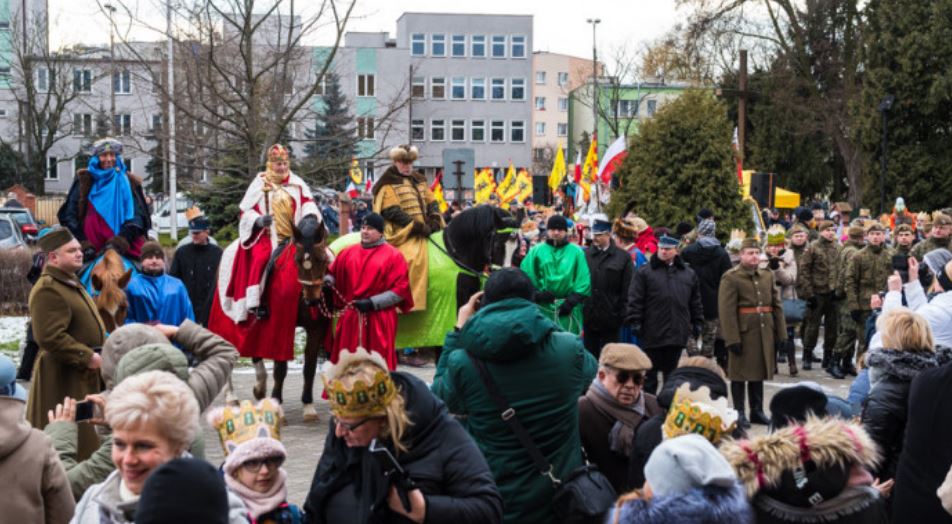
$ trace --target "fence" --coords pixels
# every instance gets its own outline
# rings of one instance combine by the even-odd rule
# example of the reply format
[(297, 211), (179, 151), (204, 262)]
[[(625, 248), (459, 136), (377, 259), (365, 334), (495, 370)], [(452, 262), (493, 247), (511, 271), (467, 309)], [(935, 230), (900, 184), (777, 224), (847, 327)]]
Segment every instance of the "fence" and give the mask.
[(36, 200), (34, 217), (37, 221), (41, 220), (45, 221), (47, 225), (51, 225), (58, 224), (57, 212), (65, 200), (65, 196), (50, 196), (38, 197)]

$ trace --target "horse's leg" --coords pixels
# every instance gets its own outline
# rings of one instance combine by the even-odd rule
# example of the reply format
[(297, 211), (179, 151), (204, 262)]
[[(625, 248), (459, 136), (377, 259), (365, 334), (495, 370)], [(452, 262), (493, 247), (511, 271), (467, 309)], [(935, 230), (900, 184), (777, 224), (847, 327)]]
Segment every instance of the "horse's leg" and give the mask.
[(264, 398), (267, 388), (267, 373), (265, 365), (262, 358), (254, 358), (252, 359), (255, 369), (256, 381), (253, 390), (253, 395), (256, 400), (260, 400)]
[(234, 392), (234, 390), (231, 373), (229, 375), (224, 388), (225, 400), (226, 405), (237, 407), (240, 403)]
[(309, 321), (305, 327), (307, 333), (304, 357), (304, 368), (303, 370), (304, 382), (302, 394), (302, 400), (303, 416), (304, 422), (317, 422), (319, 419), (317, 412), (313, 404), (313, 387), (321, 344), (324, 332), (321, 328), (321, 323), (319, 319), (318, 321)]
[[(288, 370), (288, 361), (273, 361), (273, 373), (274, 383), (271, 396), (279, 402), (283, 404), (283, 386)], [(287, 423), (285, 417), (281, 416), (281, 424), (286, 425)]]

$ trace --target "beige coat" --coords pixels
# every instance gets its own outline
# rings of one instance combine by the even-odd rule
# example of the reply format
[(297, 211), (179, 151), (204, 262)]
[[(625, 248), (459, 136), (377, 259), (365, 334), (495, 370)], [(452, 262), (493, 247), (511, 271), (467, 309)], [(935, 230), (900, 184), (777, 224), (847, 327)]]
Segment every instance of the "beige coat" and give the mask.
[[(779, 268), (775, 270), (770, 270), (773, 274), (776, 286), (781, 294), (781, 299), (790, 299), (799, 298), (796, 293), (797, 273), (796, 257), (792, 249), (785, 249), (781, 257), (781, 263)], [(760, 269), (768, 269), (768, 258), (766, 254), (761, 257)]]
[[(741, 343), (742, 349), (740, 356), (730, 352), (728, 363), (728, 378), (733, 381), (760, 381), (772, 379), (775, 362), (774, 341), (786, 339), (786, 329), (780, 293), (774, 283), (773, 273), (765, 270), (748, 270), (739, 265), (726, 273), (721, 280), (718, 299), (721, 333), (726, 345)], [(740, 308), (771, 307), (773, 311), (762, 313), (740, 313)]]

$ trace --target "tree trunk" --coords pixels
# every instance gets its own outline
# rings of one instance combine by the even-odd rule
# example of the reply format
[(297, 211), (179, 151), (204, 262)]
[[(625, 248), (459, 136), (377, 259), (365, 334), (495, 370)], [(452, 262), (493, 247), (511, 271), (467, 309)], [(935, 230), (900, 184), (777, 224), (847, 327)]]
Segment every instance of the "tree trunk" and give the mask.
[(859, 145), (849, 138), (840, 133), (833, 133), (833, 137), (838, 151), (843, 161), (846, 172), (846, 176), (848, 185), (847, 194), (847, 200), (854, 209), (859, 209), (862, 205), (865, 176), (865, 169), (864, 156), (862, 150)]

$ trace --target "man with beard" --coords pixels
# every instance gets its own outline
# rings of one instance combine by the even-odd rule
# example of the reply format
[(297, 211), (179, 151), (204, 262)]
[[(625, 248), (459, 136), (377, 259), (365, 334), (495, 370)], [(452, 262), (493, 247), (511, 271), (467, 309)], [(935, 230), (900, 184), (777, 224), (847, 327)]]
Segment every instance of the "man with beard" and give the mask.
[(218, 268), (222, 255), (222, 249), (210, 242), (209, 220), (199, 211), (189, 221), (190, 243), (183, 245), (176, 250), (169, 273), (173, 277), (181, 280), (188, 291), (189, 298), (194, 310), (196, 322), (206, 327), (216, 281)]
[(544, 315), (550, 318), (558, 317), (557, 323), (563, 328), (575, 334), (580, 334), (582, 326), (582, 303), (591, 293), (591, 277), (583, 248), (568, 242), (568, 222), (564, 216), (556, 214), (549, 218), (546, 225), (547, 233), (546, 241), (531, 248), (519, 267), (528, 275), (538, 292), (535, 298)]
[(192, 305), (187, 289), (182, 281), (165, 273), (166, 265), (164, 251), (159, 243), (151, 241), (144, 244), (142, 248), (142, 271), (131, 279), (126, 289), (128, 304), (127, 323), (167, 324), (177, 326), (187, 319), (194, 321), (195, 317)]

